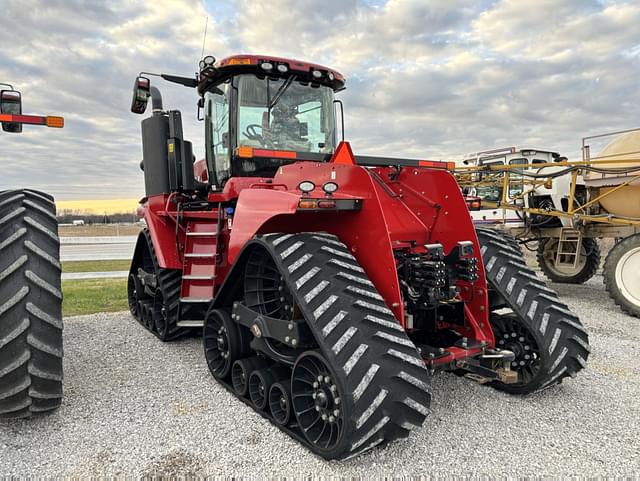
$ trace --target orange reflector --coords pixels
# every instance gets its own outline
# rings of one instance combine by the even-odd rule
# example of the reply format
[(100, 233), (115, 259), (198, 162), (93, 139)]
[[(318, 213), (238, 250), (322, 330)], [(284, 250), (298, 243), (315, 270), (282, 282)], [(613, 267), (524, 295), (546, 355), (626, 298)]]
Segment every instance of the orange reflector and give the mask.
[(251, 59), (249, 58), (232, 58), (228, 60), (227, 65), (250, 65), (251, 63)]
[(297, 155), (295, 151), (272, 150), (262, 149), (254, 149), (253, 155), (257, 157), (266, 157), (283, 158), (296, 159)]
[(341, 141), (333, 156), (329, 162), (340, 164), (355, 165), (356, 164), (354, 156), (351, 148), (349, 143), (345, 141)]
[(316, 209), (318, 206), (318, 202), (315, 200), (300, 200), (298, 206), (301, 209)]
[(63, 128), (64, 126), (64, 119), (63, 117), (55, 116), (47, 116), (46, 119), (46, 124), (48, 127), (59, 128)]
[(245, 158), (249, 158), (253, 157), (253, 148), (249, 146), (242, 146), (238, 147), (236, 152), (238, 156), (238, 157)]
[(455, 168), (455, 162), (445, 162), (437, 161), (421, 160), (417, 162), (420, 167), (424, 167), (437, 168), (451, 170)]

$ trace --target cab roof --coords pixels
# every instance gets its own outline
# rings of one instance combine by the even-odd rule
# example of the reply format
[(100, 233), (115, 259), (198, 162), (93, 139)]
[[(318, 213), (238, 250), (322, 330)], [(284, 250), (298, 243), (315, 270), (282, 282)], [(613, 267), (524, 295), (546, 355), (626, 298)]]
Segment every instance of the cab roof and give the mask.
[(215, 85), (228, 78), (235, 75), (250, 73), (272, 77), (280, 77), (285, 78), (294, 75), (302, 81), (307, 81), (313, 84), (328, 86), (337, 92), (345, 88), (345, 77), (337, 71), (321, 65), (293, 59), (266, 55), (259, 55), (241, 54), (224, 58), (200, 70), (198, 89), (201, 94), (208, 89), (211, 85)]

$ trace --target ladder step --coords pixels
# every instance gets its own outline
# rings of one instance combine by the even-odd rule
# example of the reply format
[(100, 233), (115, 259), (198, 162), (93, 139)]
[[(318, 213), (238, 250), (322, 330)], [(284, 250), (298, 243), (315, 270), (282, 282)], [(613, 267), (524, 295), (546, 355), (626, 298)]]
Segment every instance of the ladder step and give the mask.
[(187, 280), (211, 280), (215, 279), (215, 275), (184, 275), (183, 274), (182, 279)]
[(214, 258), (216, 254), (214, 253), (186, 253), (183, 257), (190, 258)]
[(187, 232), (186, 235), (190, 237), (216, 237), (218, 233), (214, 232)]
[(207, 303), (211, 302), (214, 298), (192, 297), (181, 297), (179, 302), (188, 303)]
[(179, 327), (192, 328), (204, 327), (204, 321), (202, 320), (181, 320), (183, 321), (179, 321), (175, 324)]

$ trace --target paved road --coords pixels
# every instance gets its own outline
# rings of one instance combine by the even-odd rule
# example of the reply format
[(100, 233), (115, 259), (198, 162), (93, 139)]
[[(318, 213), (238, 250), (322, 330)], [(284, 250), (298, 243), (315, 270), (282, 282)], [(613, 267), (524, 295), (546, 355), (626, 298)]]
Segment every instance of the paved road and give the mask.
[(62, 261), (113, 260), (128, 259), (132, 259), (135, 243), (110, 243), (108, 244), (62, 244), (60, 256)]
[(109, 271), (107, 272), (84, 272), (62, 273), (62, 280), (75, 280), (96, 279), (100, 279), (123, 278), (129, 276), (129, 271)]
[(66, 395), (64, 405), (57, 413), (38, 419), (0, 423), (0, 471), (10, 475), (93, 476), (173, 474), (265, 476), (306, 475), (363, 476), (441, 475), (550, 476), (640, 475), (640, 366), (640, 320), (622, 314), (607, 297), (599, 276), (583, 287), (554, 285), (589, 328), (592, 352), (587, 369), (561, 386), (523, 398), (511, 396), (451, 375), (435, 377), (433, 412), (422, 429), (384, 450), (377, 450), (347, 462), (326, 462), (314, 456), (246, 407), (213, 381), (206, 368), (199, 339), (193, 338), (162, 344), (122, 312), (66, 319), (65, 369)]

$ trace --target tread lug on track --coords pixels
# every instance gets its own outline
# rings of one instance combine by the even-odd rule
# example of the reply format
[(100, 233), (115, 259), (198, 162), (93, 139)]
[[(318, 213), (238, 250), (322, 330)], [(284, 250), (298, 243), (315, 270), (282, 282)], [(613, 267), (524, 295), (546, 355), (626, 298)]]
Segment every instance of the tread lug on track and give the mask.
[[(525, 385), (519, 384), (507, 385), (493, 382), (493, 387), (514, 393), (525, 394), (559, 383), (567, 376), (574, 376), (585, 367), (589, 353), (588, 334), (577, 316), (558, 297), (526, 264), (522, 255), (517, 255), (512, 240), (491, 229), (477, 229), (489, 288), (498, 292), (504, 300), (505, 304), (528, 330), (533, 333), (542, 353), (538, 375)], [(492, 316), (502, 316), (492, 312)]]
[(61, 268), (59, 260), (59, 242), (55, 207), (52, 196), (31, 190), (0, 191), (0, 418), (23, 418), (53, 410), (61, 405), (63, 392), (63, 368)]
[(385, 445), (396, 438), (406, 437), (413, 428), (420, 427), (429, 413), (431, 396), (430, 377), (421, 356), (348, 249), (337, 237), (326, 234), (269, 234), (255, 241), (268, 250), (294, 295), (298, 306), (306, 319), (322, 354), (337, 374), (350, 403), (348, 410), (351, 414), (345, 425), (345, 440), (340, 453), (334, 453), (329, 457), (340, 458), (352, 456), (375, 446)]

